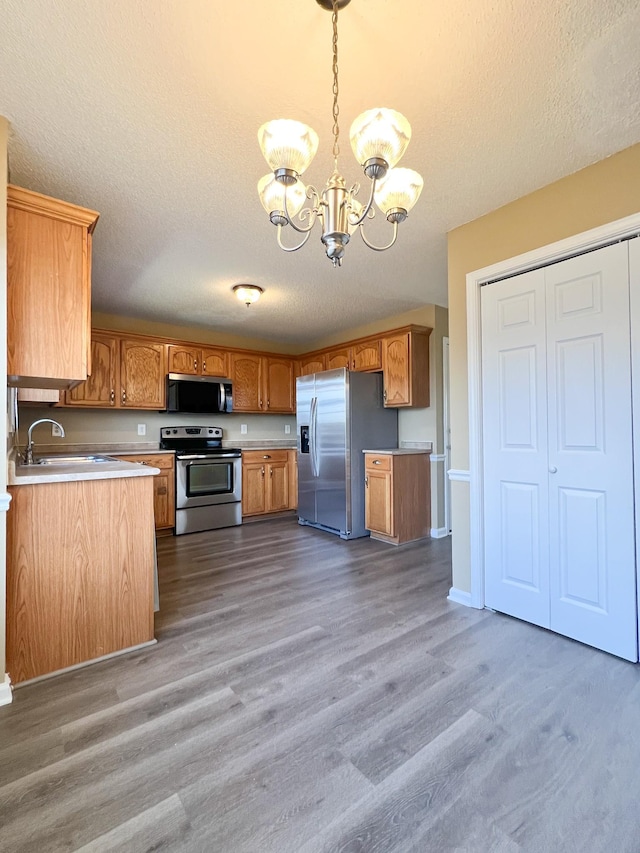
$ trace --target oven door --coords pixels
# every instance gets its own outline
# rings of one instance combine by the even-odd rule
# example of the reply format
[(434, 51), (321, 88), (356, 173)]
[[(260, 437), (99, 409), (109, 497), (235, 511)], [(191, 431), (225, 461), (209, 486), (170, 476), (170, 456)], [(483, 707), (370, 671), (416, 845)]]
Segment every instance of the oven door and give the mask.
[(176, 505), (177, 509), (237, 502), (241, 500), (241, 487), (242, 483), (241, 468), (241, 457), (230, 455), (190, 455), (176, 456)]

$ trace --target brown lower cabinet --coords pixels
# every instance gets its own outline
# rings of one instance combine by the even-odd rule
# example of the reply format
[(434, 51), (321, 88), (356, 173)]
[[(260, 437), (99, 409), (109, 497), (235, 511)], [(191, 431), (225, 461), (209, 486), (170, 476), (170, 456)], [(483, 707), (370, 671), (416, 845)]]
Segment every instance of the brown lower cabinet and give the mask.
[(414, 453), (371, 452), (365, 454), (365, 525), (372, 537), (395, 545), (428, 537), (430, 533), (430, 455), (424, 452)]
[(151, 477), (134, 477), (31, 484), (8, 487), (12, 498), (7, 518), (7, 671), (15, 684), (153, 641), (154, 531)]
[(156, 533), (170, 533), (175, 526), (175, 453), (159, 453), (157, 454), (147, 454), (120, 456), (122, 460), (141, 464), (160, 469), (160, 473), (154, 476), (153, 480), (154, 490), (154, 514)]
[(242, 516), (253, 516), (293, 509), (297, 504), (297, 475), (294, 451), (285, 449), (268, 449), (243, 451), (242, 462)]

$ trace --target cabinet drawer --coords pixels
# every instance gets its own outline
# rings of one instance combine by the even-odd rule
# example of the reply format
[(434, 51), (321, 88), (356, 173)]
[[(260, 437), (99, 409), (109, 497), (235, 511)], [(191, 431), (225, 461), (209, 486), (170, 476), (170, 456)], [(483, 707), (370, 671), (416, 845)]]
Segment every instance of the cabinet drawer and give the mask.
[(243, 461), (249, 464), (262, 463), (287, 462), (289, 450), (285, 449), (267, 449), (263, 450), (253, 450), (243, 451), (242, 455)]
[(163, 454), (147, 454), (122, 456), (117, 457), (125, 461), (143, 464), (163, 470), (171, 470), (174, 465), (174, 454), (165, 453)]
[(367, 470), (390, 471), (391, 469), (391, 456), (389, 455), (365, 454), (365, 467)]

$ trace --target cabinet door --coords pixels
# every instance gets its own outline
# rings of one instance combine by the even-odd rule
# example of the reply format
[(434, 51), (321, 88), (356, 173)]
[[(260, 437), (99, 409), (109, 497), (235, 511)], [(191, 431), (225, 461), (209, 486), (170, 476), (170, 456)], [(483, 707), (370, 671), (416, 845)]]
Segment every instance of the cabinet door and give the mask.
[(18, 187), (8, 186), (7, 191), (7, 373), (11, 384), (42, 388), (62, 388), (87, 378), (90, 358), (90, 237), (88, 232), (95, 224), (99, 214)]
[(370, 530), (391, 536), (394, 536), (392, 504), (392, 477), (391, 472), (367, 470), (365, 480), (366, 487), (365, 494), (365, 527)]
[(97, 332), (92, 335), (91, 354), (91, 374), (87, 380), (81, 383), (71, 390), (65, 392), (65, 404), (69, 406), (90, 407), (116, 407), (118, 402), (117, 397), (119, 384), (118, 379), (118, 339)]
[(294, 365), (293, 360), (268, 357), (264, 358), (265, 390), (265, 410), (271, 412), (281, 412), (290, 413), (295, 411), (294, 404)]
[(285, 510), (289, 508), (289, 475), (287, 461), (283, 462), (275, 462), (269, 463), (266, 467), (266, 489), (267, 495), (266, 508), (268, 512), (273, 512)]
[(351, 348), (347, 347), (348, 348), (337, 349), (326, 354), (326, 370), (341, 368), (351, 369), (352, 363), (352, 353)]
[(199, 375), (200, 371), (200, 349), (173, 345), (168, 347), (168, 372), (189, 375)]
[(230, 372), (233, 385), (233, 410), (237, 412), (264, 412), (263, 406), (262, 385), (262, 356), (244, 353), (230, 352)]
[(201, 352), (201, 374), (206, 375), (223, 378), (227, 378), (229, 373), (228, 360), (228, 355), (226, 351), (215, 349), (203, 349)]
[(298, 477), (297, 454), (297, 450), (288, 450), (289, 482), (289, 509), (297, 509), (298, 495)]
[(142, 454), (138, 456), (134, 455), (120, 456), (119, 459), (152, 467), (160, 468), (160, 473), (154, 476), (154, 516), (156, 531), (175, 527), (175, 494), (174, 455), (169, 453), (162, 453), (157, 455)]
[(384, 402), (386, 406), (395, 406), (410, 405), (410, 374), (409, 351), (409, 332), (383, 339)]
[(166, 378), (164, 344), (124, 339), (121, 341), (120, 380), (120, 406), (128, 408), (165, 409)]
[(381, 346), (380, 340), (358, 344), (352, 347), (352, 369), (358, 371), (373, 371), (382, 369)]
[(298, 360), (299, 368), (298, 375), (302, 376), (324, 371), (326, 368), (326, 362), (324, 354)]
[(242, 514), (246, 516), (251, 515), (260, 514), (266, 512), (265, 467), (263, 463), (246, 463), (243, 459), (242, 472)]

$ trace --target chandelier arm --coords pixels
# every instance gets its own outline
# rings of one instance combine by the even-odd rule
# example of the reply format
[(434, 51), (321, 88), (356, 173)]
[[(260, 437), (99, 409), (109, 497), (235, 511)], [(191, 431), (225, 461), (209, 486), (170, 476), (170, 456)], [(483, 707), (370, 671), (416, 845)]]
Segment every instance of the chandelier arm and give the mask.
[(308, 240), (311, 232), (311, 228), (307, 230), (303, 239), (298, 245), (290, 247), (286, 246), (282, 243), (281, 237), (283, 226), (280, 224), (278, 224), (277, 229), (277, 241), (278, 245), (283, 251), (288, 252), (294, 252), (298, 250), (304, 246)]
[(302, 220), (309, 216), (309, 225), (305, 228), (296, 225), (288, 209), (287, 202), (287, 192), (285, 187), (284, 198), (284, 211), (288, 221), (294, 230), (301, 234), (308, 234), (312, 229), (315, 223), (319, 210), (318, 206), (319, 202), (319, 197), (315, 187), (309, 185), (306, 192), (309, 199), (316, 199), (312, 208), (305, 208), (299, 212), (298, 216)]
[(393, 236), (391, 240), (387, 245), (383, 246), (378, 246), (374, 245), (368, 241), (365, 235), (363, 226), (360, 223), (360, 233), (364, 243), (371, 249), (375, 251), (381, 252), (386, 250), (392, 247), (395, 243), (397, 239), (398, 229), (398, 223), (394, 221), (393, 226)]
[[(372, 209), (374, 198), (375, 189), (377, 184), (377, 179), (374, 177), (371, 181), (371, 188), (369, 198), (367, 203), (360, 216), (353, 221), (349, 215), (348, 219), (349, 223), (352, 227), (361, 226), (364, 221), (367, 217)], [(351, 197), (351, 190), (350, 192), (350, 199)]]

